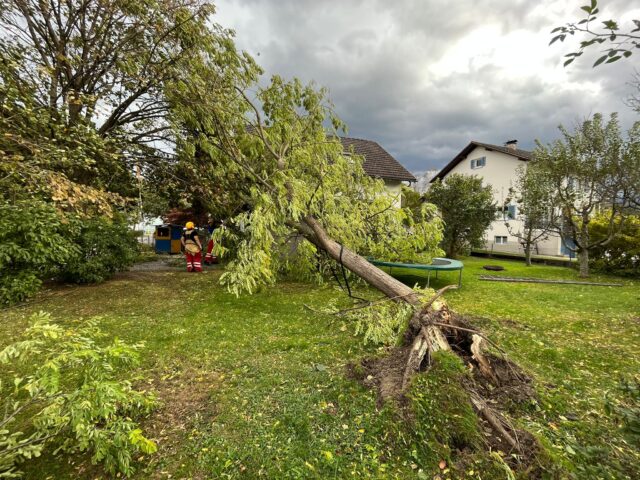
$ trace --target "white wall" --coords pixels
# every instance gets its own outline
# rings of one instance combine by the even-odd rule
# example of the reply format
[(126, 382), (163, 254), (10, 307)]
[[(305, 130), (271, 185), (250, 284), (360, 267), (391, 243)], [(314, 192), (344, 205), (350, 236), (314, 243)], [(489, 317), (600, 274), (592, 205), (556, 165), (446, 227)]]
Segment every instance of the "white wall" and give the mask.
[(394, 198), (394, 206), (401, 208), (402, 192), (402, 188), (403, 182), (396, 180), (384, 179), (385, 187), (386, 190), (389, 195)]
[[(478, 146), (468, 154), (466, 158), (458, 163), (447, 175), (455, 173), (470, 175), (475, 175), (483, 179), (483, 184), (492, 186), (494, 201), (501, 207), (509, 197), (509, 190), (514, 184), (518, 167), (524, 165), (526, 169), (526, 162), (514, 156), (500, 152), (487, 150), (483, 147)], [(485, 234), (486, 250), (500, 251), (514, 253), (523, 253), (523, 250), (517, 238), (510, 234), (504, 219), (500, 218), (492, 222)], [(538, 243), (538, 255), (561, 255), (561, 239), (557, 236), (550, 235), (548, 239)], [(483, 167), (471, 169), (471, 161), (481, 157), (486, 157), (486, 163)], [(517, 231), (522, 229), (523, 220), (508, 220), (512, 231)], [(495, 236), (507, 236), (507, 245), (495, 244)], [(510, 203), (515, 204), (515, 200)]]

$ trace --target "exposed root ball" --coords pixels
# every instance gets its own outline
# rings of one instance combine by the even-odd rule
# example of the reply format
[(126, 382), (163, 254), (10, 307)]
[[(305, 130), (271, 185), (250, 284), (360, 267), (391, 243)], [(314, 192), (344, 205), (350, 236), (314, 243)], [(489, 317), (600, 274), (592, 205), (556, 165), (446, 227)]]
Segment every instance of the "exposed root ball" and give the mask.
[(377, 390), (379, 406), (390, 401), (403, 406), (408, 406), (406, 394), (414, 374), (428, 369), (432, 362), (432, 354), (437, 351), (451, 351), (459, 356), (471, 373), (461, 382), (483, 426), (488, 447), (512, 454), (513, 466), (530, 472), (539, 447), (534, 437), (527, 432), (515, 428), (501, 413), (517, 403), (531, 400), (535, 395), (531, 379), (516, 365), (503, 356), (496, 356), (485, 351), (490, 341), (464, 319), (449, 310), (445, 305), (439, 304), (416, 313), (411, 320), (400, 346), (389, 349), (387, 355), (379, 358), (362, 360), (361, 378), (364, 384)]

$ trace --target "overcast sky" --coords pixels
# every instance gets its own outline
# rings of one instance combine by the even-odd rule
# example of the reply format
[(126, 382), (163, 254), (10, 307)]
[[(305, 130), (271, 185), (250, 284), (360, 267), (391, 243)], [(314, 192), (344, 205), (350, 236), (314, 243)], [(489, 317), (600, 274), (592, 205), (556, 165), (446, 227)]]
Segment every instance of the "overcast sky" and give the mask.
[[(639, 116), (623, 103), (634, 89), (629, 85), (635, 69), (640, 70), (640, 53), (635, 53), (629, 60), (591, 69), (598, 52), (586, 54), (569, 67), (563, 68), (563, 55), (571, 51), (571, 44), (557, 43), (549, 47), (551, 28), (582, 17), (579, 7), (588, 0), (421, 0), (217, 0), (217, 23), (235, 30), (238, 47), (251, 53), (265, 70), (265, 81), (274, 74), (311, 81), (328, 88), (337, 113), (349, 126), (349, 136), (377, 141), (412, 172), (441, 168), (472, 140), (500, 144), (511, 139), (519, 140), (519, 148), (533, 149), (535, 138), (547, 143), (558, 136), (557, 125), (562, 124), (570, 127), (595, 112), (618, 112), (625, 129)], [(630, 26), (630, 19), (640, 18), (640, 2), (617, 0), (601, 0), (601, 20), (615, 18)]]

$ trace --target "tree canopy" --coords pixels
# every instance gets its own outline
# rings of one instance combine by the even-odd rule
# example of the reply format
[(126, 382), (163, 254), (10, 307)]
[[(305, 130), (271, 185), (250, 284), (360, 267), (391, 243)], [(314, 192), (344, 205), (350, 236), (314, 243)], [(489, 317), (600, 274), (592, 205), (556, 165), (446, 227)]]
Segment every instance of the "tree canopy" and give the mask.
[(523, 246), (527, 265), (531, 265), (532, 248), (539, 242), (548, 238), (549, 233), (555, 230), (557, 212), (553, 200), (553, 185), (547, 175), (533, 163), (518, 167), (514, 184), (510, 191), (508, 203), (513, 199), (517, 204), (517, 210), (518, 214), (515, 222), (506, 222), (509, 233), (517, 238)]
[[(409, 209), (394, 208), (394, 199), (386, 193), (382, 180), (369, 177), (362, 168), (363, 158), (344, 151), (336, 135), (344, 125), (333, 113), (324, 90), (294, 80), (288, 82), (276, 76), (267, 87), (250, 90), (229, 84), (226, 93), (209, 85), (210, 78), (201, 76), (179, 85), (175, 93), (178, 124), (193, 135), (186, 135), (180, 150), (181, 159), (193, 165), (194, 176), (190, 179), (194, 188), (210, 191), (210, 203), (237, 202), (236, 214), (228, 227), (220, 230), (222, 245), (232, 242), (237, 246), (234, 257), (222, 279), (235, 292), (255, 290), (259, 285), (273, 282), (280, 270), (294, 270), (314, 275), (324, 273), (318, 255), (320, 251), (328, 252), (326, 238), (338, 243), (340, 251), (333, 258), (344, 264), (347, 249), (362, 255), (398, 260), (412, 260), (418, 252), (436, 253), (441, 236), (440, 224), (432, 205), (423, 205), (417, 218)], [(211, 90), (226, 97), (222, 103)]]
[[(637, 190), (635, 169), (638, 165), (640, 149), (640, 122), (636, 123), (624, 139), (616, 114), (612, 114), (609, 121), (605, 123), (601, 114), (596, 114), (590, 119), (585, 121), (572, 132), (561, 126), (562, 138), (546, 146), (539, 143), (535, 150), (532, 165), (546, 176), (553, 186), (553, 203), (561, 212), (561, 222), (558, 226), (558, 232), (575, 244), (566, 246), (577, 252), (580, 260), (580, 271), (582, 276), (588, 276), (588, 251), (608, 244), (615, 236), (621, 224), (618, 220), (625, 216)], [(588, 226), (594, 215), (605, 208), (608, 212), (608, 223), (607, 234), (591, 239)]]
[(484, 233), (496, 217), (496, 206), (493, 200), (491, 185), (483, 186), (481, 178), (473, 175), (452, 174), (447, 176), (446, 182), (436, 181), (425, 195), (425, 199), (438, 207), (445, 225), (442, 244), (447, 256), (454, 257), (460, 254), (467, 248), (482, 247)]

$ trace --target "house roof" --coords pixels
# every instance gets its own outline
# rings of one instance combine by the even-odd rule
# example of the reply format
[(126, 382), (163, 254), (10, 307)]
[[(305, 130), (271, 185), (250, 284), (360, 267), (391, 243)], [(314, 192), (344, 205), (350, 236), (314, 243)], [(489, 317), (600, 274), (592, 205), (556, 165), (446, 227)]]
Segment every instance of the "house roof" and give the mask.
[(489, 144), (475, 141), (471, 141), (467, 146), (431, 179), (430, 184), (438, 179), (442, 179), (459, 163), (465, 159), (469, 153), (477, 147), (482, 147), (489, 151), (495, 151), (516, 157), (518, 160), (525, 161), (531, 160), (532, 156), (532, 152), (519, 149), (513, 149), (509, 147)]
[(376, 142), (368, 140), (345, 137), (339, 137), (345, 151), (353, 148), (353, 152), (364, 157), (363, 168), (368, 175), (379, 178), (403, 181), (416, 182), (417, 178), (412, 174)]

